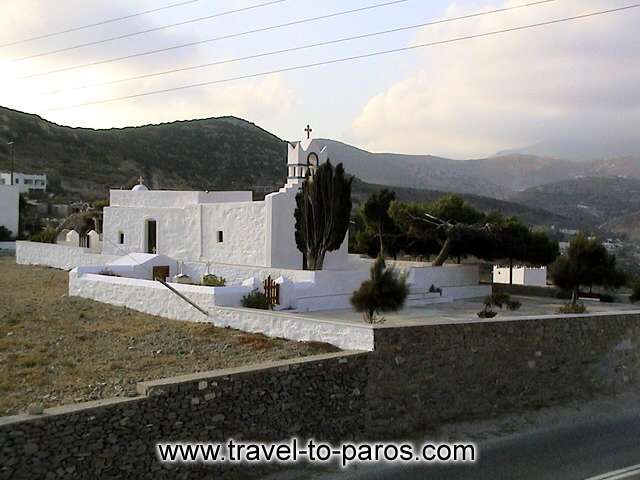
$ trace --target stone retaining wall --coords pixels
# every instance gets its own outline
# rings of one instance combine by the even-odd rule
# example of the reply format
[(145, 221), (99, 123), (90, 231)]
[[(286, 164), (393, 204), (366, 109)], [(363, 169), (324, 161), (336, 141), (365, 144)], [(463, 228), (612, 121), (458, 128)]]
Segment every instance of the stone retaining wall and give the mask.
[(597, 314), (568, 317), (552, 316), (485, 321), (477, 320), (440, 325), (374, 328), (375, 350), (367, 353), (346, 352), (139, 384), (142, 397), (49, 409), (43, 417), (16, 416), (0, 419), (0, 479), (55, 478), (203, 478), (219, 472), (211, 467), (164, 467), (156, 461), (154, 444), (161, 441), (224, 441), (231, 437), (238, 439), (283, 440), (294, 436), (328, 441), (386, 437), (401, 438), (413, 433), (428, 434), (438, 424), (463, 418), (489, 417), (511, 411), (535, 408), (596, 394), (612, 394), (640, 385), (640, 312)]
[(375, 330), (374, 351), (368, 357), (369, 378), (367, 391), (368, 419), (368, 433), (375, 435), (401, 435), (414, 429), (428, 431), (429, 427), (448, 421), (474, 417), (489, 417), (509, 411), (517, 411), (554, 404), (570, 398), (586, 398), (597, 394), (612, 394), (633, 386), (640, 386), (640, 312), (622, 314), (596, 314), (571, 317), (551, 315), (537, 318), (523, 317), (511, 320), (484, 321), (398, 328), (380, 328)]
[(276, 440), (297, 436), (301, 438), (348, 439), (363, 434), (365, 405), (363, 392), (366, 382), (365, 354), (338, 353), (311, 357), (303, 360), (278, 362), (258, 367), (240, 368), (139, 384), (139, 389), (145, 396), (50, 409), (41, 417), (16, 416), (0, 419), (0, 479), (110, 479), (211, 478), (218, 470), (206, 466), (165, 468), (156, 460), (155, 443), (164, 441), (205, 442), (225, 441), (229, 438), (247, 440)]

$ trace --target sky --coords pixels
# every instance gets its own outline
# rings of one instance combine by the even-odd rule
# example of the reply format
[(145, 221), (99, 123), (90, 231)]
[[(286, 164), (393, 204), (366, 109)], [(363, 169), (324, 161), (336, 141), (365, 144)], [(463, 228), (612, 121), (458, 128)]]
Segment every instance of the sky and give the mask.
[(20, 61), (24, 57), (210, 15), (262, 4), (269, 0), (200, 0), (186, 5), (70, 33), (12, 45), (16, 41), (173, 4), (179, 0), (4, 0), (0, 7), (0, 105), (36, 114), (57, 123), (76, 127), (109, 128), (231, 115), (249, 120), (287, 140), (300, 140), (308, 123), (317, 137), (337, 139), (371, 151), (440, 155), (452, 158), (477, 158), (550, 140), (625, 142), (637, 137), (640, 115), (640, 8), (583, 20), (340, 63), (87, 106), (76, 105), (275, 70), (472, 35), (633, 4), (633, 0), (558, 0), (525, 8), (337, 44), (107, 85), (103, 83), (157, 72), (235, 58), (523, 4), (533, 0), (406, 1), (361, 12), (78, 69), (26, 78), (30, 75), (233, 34), (386, 2), (390, 0), (288, 0), (195, 23)]

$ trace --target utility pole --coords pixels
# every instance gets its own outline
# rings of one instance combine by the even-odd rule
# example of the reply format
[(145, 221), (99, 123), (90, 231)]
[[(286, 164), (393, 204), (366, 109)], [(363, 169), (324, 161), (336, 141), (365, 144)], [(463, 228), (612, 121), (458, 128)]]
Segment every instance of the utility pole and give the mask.
[(10, 175), (11, 175), (10, 184), (12, 187), (14, 184), (14, 173), (15, 153), (15, 149), (14, 147), (15, 141), (11, 141), (7, 143), (10, 147), (11, 168)]

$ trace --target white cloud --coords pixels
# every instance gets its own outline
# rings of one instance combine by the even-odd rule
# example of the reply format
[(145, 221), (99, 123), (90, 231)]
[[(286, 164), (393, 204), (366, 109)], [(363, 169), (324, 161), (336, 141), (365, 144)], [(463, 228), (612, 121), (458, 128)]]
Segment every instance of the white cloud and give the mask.
[[(357, 143), (376, 151), (401, 151), (409, 153), (431, 153), (464, 158), (489, 155), (503, 149), (523, 146), (557, 138), (611, 141), (637, 135), (637, 126), (640, 122), (640, 68), (637, 39), (640, 11), (633, 10), (594, 18), (425, 49), (421, 52), (417, 71), (369, 100), (352, 124), (352, 136)], [(586, 0), (578, 2), (561, 2), (424, 29), (417, 35), (416, 44), (490, 31), (611, 8), (612, 2)], [(478, 1), (474, 6), (451, 5), (446, 16), (455, 16), (501, 6)], [(505, 5), (517, 5), (522, 1), (507, 1)]]
[[(25, 80), (18, 77), (33, 73), (50, 71), (66, 67), (189, 42), (200, 39), (194, 28), (164, 30), (154, 33), (20, 62), (6, 62), (0, 81), (0, 105), (38, 114), (63, 125), (98, 128), (121, 127), (207, 117), (233, 115), (266, 125), (278, 124), (297, 104), (297, 92), (283, 76), (275, 74), (265, 77), (178, 91), (174, 93), (152, 95), (130, 100), (60, 110), (56, 108), (170, 88), (239, 75), (234, 69), (223, 66), (108, 85), (104, 82), (203, 63), (224, 57), (224, 49), (189, 48), (81, 69)], [(50, 0), (19, 0), (0, 6), (0, 13), (7, 21), (0, 40), (0, 44), (25, 37), (24, 31), (36, 35), (94, 22), (98, 19), (114, 18), (158, 6), (152, 1), (131, 3), (124, 0), (93, 0), (91, 9), (84, 8), (85, 0), (67, 0), (63, 11), (68, 15), (46, 18), (51, 12)], [(164, 19), (156, 15), (144, 16), (44, 41), (23, 43), (0, 50), (1, 58), (11, 59), (130, 32), (141, 31), (156, 25), (174, 22), (173, 13), (188, 19), (205, 13), (179, 10), (168, 12)], [(65, 90), (54, 94), (43, 94), (61, 89)], [(103, 84), (89, 88), (78, 87)]]

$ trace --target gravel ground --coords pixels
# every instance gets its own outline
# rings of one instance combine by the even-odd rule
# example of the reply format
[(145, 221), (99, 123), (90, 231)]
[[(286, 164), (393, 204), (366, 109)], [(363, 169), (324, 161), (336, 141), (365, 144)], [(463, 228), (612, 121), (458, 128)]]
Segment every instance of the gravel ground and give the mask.
[(0, 415), (16, 414), (27, 410), (30, 405), (45, 407), (135, 394), (135, 384), (140, 381), (276, 360), (307, 356), (336, 350), (332, 345), (300, 343), (205, 325), (174, 321), (88, 300), (67, 296), (68, 273), (60, 270), (16, 265), (13, 257), (2, 256), (0, 260)]

